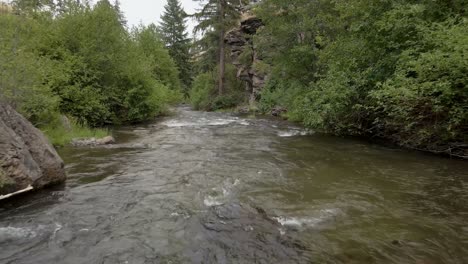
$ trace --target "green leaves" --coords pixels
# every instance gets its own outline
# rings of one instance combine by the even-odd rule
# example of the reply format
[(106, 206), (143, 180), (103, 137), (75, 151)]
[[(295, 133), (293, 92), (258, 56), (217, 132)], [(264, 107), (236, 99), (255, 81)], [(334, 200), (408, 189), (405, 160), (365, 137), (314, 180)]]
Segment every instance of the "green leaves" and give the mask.
[(186, 22), (187, 15), (181, 6), (178, 0), (168, 0), (164, 13), (161, 17), (160, 30), (165, 46), (167, 47), (171, 56), (176, 64), (179, 71), (179, 75), (178, 77), (181, 81), (183, 85), (183, 91), (187, 96), (192, 79), (191, 75), (192, 71), (190, 63), (190, 55), (189, 51), (190, 47), (190, 40), (188, 37)]
[[(404, 130), (407, 134), (403, 140), (421, 145), (436, 144), (446, 141), (461, 142), (466, 141), (466, 127), (468, 123), (468, 79), (467, 75), (468, 63), (466, 59), (468, 52), (468, 40), (464, 31), (467, 26), (465, 22), (454, 24), (448, 21), (447, 23), (430, 25), (432, 34), (425, 36), (424, 40), (430, 49), (424, 52), (416, 53), (410, 50), (402, 56), (395, 75), (386, 81), (382, 89), (370, 93), (382, 111), (384, 125), (389, 129)], [(411, 126), (405, 125), (411, 118)]]
[(120, 12), (118, 5), (113, 6), (107, 0), (102, 0), (92, 6), (74, 1), (61, 1), (57, 6), (50, 1), (42, 1), (37, 5), (31, 6), (25, 1), (17, 1), (20, 15), (0, 15), (0, 80), (1, 94), (35, 124), (44, 127), (52, 123), (58, 112), (72, 117), (80, 124), (94, 127), (127, 122), (137, 122), (149, 119), (164, 111), (166, 104), (177, 99), (180, 86), (177, 68), (165, 47), (154, 25), (147, 28), (141, 27), (130, 33), (126, 30), (123, 16)]
[(255, 10), (266, 25), (254, 39), (263, 59), (271, 65), (270, 80), (262, 94), (261, 108), (265, 111), (277, 105), (289, 108), (288, 115), (303, 122), (308, 126), (339, 134), (371, 135), (388, 138), (401, 145), (420, 148), (434, 148), (446, 144), (467, 142), (468, 120), (468, 48), (466, 11), (461, 1), (409, 1), (371, 0), (331, 1), (327, 0), (305, 1), (265, 0)]

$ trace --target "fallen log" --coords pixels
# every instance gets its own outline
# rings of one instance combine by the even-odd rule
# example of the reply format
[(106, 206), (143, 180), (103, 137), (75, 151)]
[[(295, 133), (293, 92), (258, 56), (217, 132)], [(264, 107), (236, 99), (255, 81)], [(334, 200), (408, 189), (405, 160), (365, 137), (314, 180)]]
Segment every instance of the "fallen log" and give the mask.
[(30, 184), (29, 186), (21, 190), (11, 193), (4, 195), (0, 195), (0, 200), (3, 200), (19, 194), (24, 193), (30, 191), (34, 189)]

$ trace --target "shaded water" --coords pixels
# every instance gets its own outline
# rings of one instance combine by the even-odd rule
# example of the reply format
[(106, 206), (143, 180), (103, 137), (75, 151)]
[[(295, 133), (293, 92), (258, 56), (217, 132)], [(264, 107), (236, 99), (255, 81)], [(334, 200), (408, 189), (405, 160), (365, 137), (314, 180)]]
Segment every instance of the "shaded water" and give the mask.
[(285, 122), (238, 118), (227, 114), (194, 112), (186, 108), (179, 108), (176, 115), (145, 126), (123, 128), (116, 131), (118, 145), (88, 149), (63, 148), (60, 152), (66, 163), (69, 176), (66, 185), (24, 196), (0, 205), (0, 263), (287, 263), (468, 263), (468, 165), (465, 161), (452, 160), (349, 140), (312, 134)]

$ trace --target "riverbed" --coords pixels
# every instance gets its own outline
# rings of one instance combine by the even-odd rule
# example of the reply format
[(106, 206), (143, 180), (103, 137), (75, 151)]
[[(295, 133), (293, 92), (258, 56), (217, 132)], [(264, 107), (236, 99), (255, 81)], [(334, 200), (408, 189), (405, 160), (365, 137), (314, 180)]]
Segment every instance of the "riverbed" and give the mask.
[(64, 185), (4, 201), (0, 205), (0, 263), (230, 263), (468, 263), (468, 162), (461, 161), (354, 140), (321, 135), (284, 121), (236, 116), (228, 113), (210, 113), (193, 111), (186, 107), (178, 107), (172, 115), (144, 125), (118, 128), (113, 132), (118, 144), (91, 148), (64, 148), (59, 151), (66, 164), (68, 179)]

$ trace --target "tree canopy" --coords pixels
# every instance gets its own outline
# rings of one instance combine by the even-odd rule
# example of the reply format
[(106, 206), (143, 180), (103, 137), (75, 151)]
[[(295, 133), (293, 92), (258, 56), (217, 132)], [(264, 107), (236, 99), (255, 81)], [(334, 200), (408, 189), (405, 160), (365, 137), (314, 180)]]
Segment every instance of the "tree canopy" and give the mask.
[(279, 104), (289, 109), (288, 117), (302, 122), (307, 126), (343, 135), (361, 135), (387, 138), (404, 146), (441, 151), (459, 146), (468, 141), (468, 112), (467, 61), (468, 51), (466, 1), (411, 1), (379, 0), (371, 1), (355, 0), (340, 2), (325, 0), (307, 1), (265, 0), (255, 8), (255, 12), (265, 24), (256, 37), (255, 42), (265, 62), (272, 66), (271, 77), (263, 92), (260, 106), (266, 111)]
[(160, 29), (163, 41), (168, 49), (171, 56), (174, 60), (179, 70), (179, 77), (184, 87), (184, 93), (188, 94), (188, 89), (191, 85), (191, 81), (190, 48), (191, 41), (188, 35), (186, 21), (187, 15), (181, 6), (179, 0), (169, 0), (165, 6), (165, 10), (161, 18)]
[(164, 111), (167, 103), (177, 97), (180, 87), (177, 67), (156, 31), (155, 26), (139, 27), (130, 32), (126, 30), (125, 20), (117, 2), (113, 4), (106, 0), (98, 1), (94, 6), (85, 1), (18, 1), (14, 2), (15, 13), (0, 15), (0, 51), (1, 55), (0, 66), (1, 94), (3, 99), (9, 102), (37, 125), (46, 125), (58, 114), (65, 114), (88, 126), (98, 126), (147, 120)]

